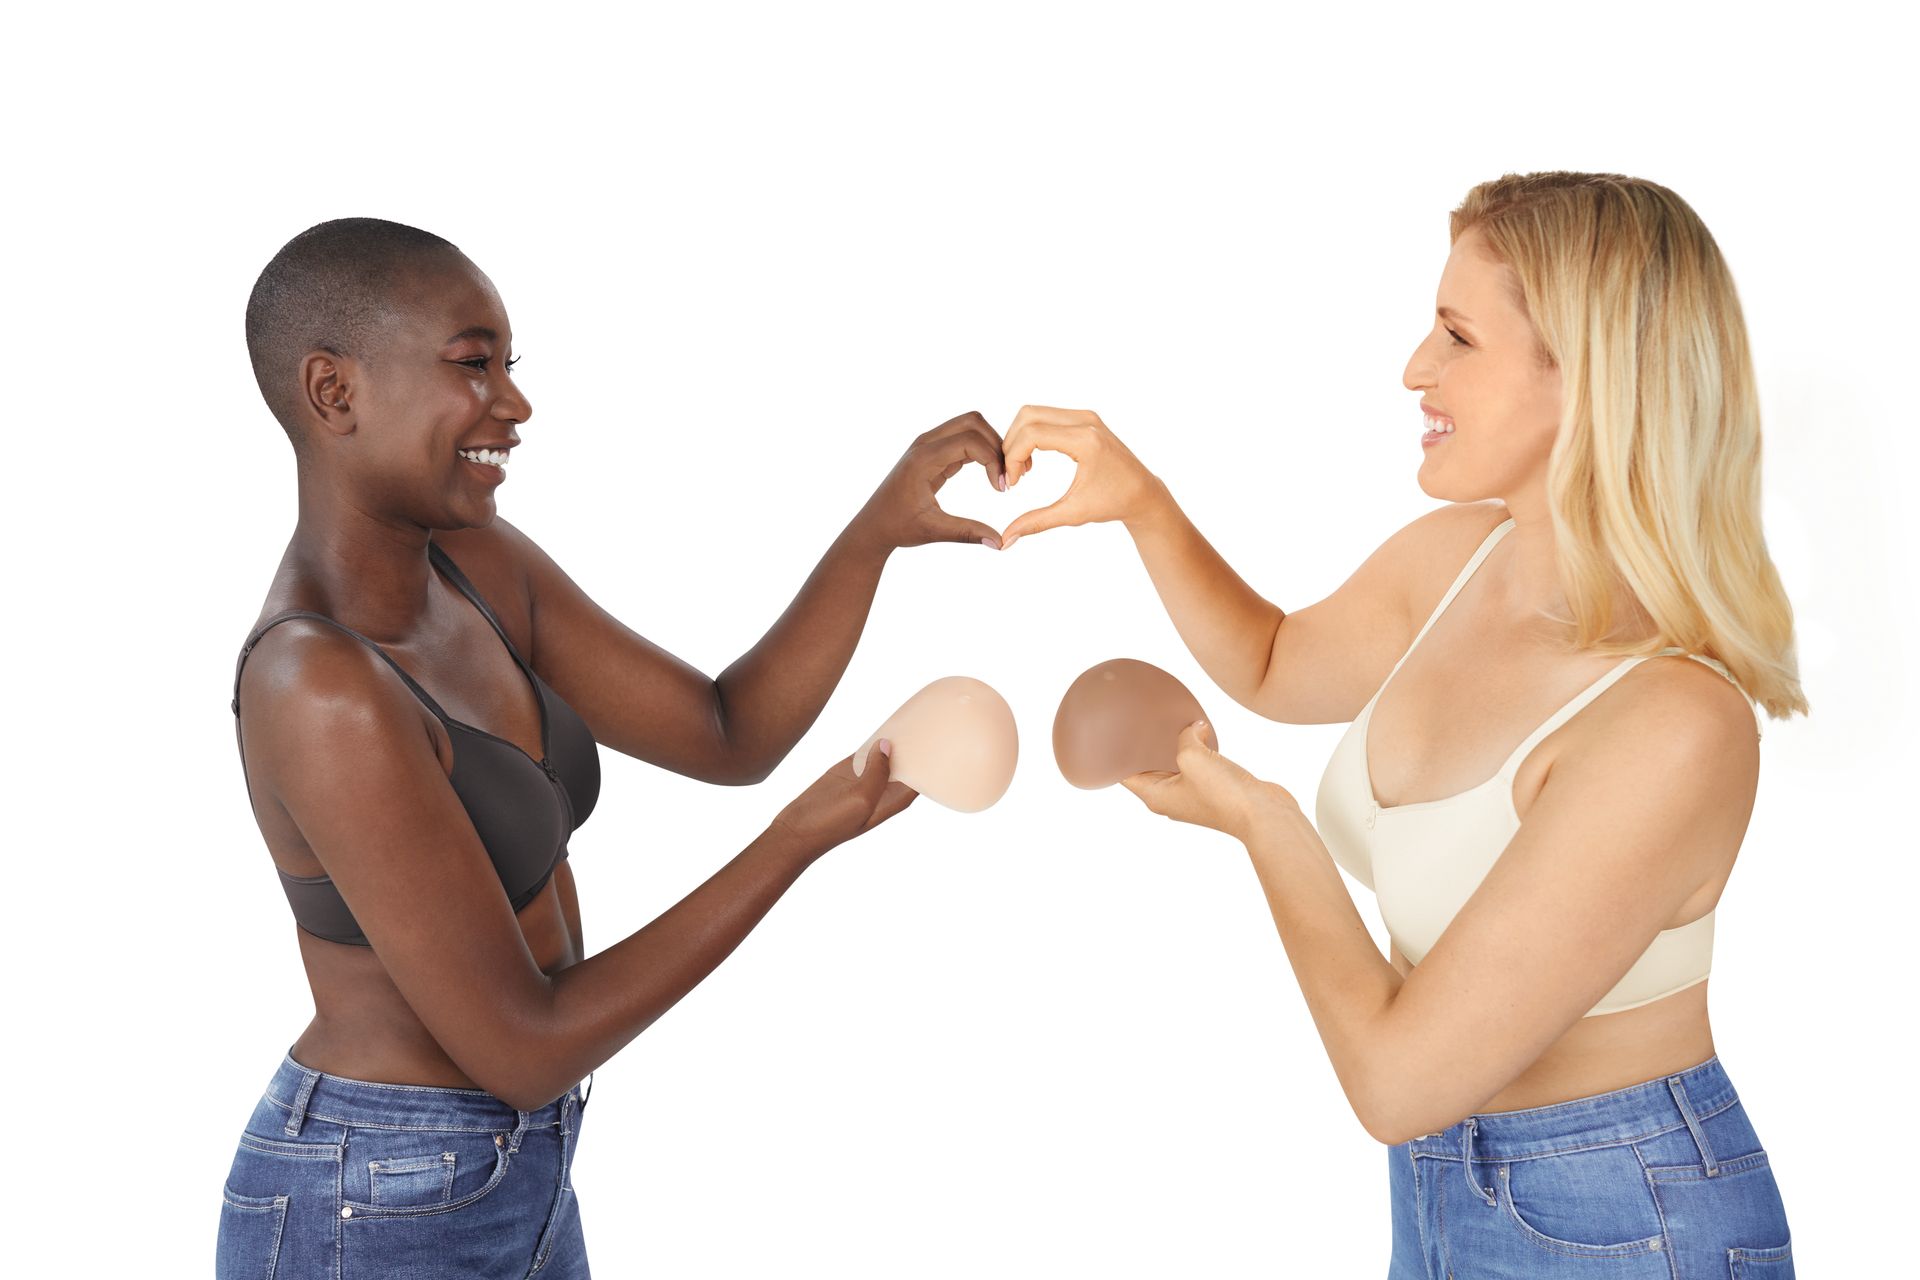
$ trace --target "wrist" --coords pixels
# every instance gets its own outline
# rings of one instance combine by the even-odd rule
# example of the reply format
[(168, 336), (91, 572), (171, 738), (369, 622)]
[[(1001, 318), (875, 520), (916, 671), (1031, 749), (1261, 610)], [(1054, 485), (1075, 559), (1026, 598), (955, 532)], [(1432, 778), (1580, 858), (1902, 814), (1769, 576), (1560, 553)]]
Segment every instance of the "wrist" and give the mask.
[(1291, 794), (1271, 785), (1263, 785), (1256, 793), (1248, 808), (1239, 837), (1251, 853), (1299, 846), (1318, 835)]
[(749, 847), (750, 851), (788, 869), (796, 875), (824, 855), (834, 845), (822, 843), (819, 839), (788, 828), (776, 821), (768, 826)]
[(1178, 509), (1167, 486), (1158, 476), (1147, 473), (1144, 496), (1123, 519), (1122, 524), (1136, 539), (1144, 535), (1150, 536), (1163, 531), (1178, 514)]
[(839, 546), (849, 555), (862, 563), (884, 563), (895, 548), (895, 542), (885, 535), (868, 509), (863, 508), (847, 525), (838, 539)]

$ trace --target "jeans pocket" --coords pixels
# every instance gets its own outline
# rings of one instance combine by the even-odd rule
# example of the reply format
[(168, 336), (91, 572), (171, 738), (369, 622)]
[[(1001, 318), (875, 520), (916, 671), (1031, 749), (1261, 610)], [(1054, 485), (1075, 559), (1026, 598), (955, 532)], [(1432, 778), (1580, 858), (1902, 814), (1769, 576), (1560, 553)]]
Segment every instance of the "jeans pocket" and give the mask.
[(453, 1151), (369, 1161), (370, 1203), (391, 1207), (414, 1207), (444, 1205), (452, 1200), (458, 1153)]
[(249, 1196), (235, 1192), (230, 1185), (223, 1188), (223, 1199), (216, 1249), (216, 1280), (274, 1280), (290, 1196), (285, 1195)]
[(1776, 1247), (1762, 1248), (1733, 1248), (1728, 1251), (1731, 1280), (1794, 1280), (1794, 1266), (1789, 1242)]
[(341, 1188), (342, 1218), (420, 1216), (452, 1212), (476, 1202), (495, 1190), (507, 1175), (514, 1156), (506, 1132), (483, 1130), (414, 1130), (349, 1127)]
[(1629, 1144), (1501, 1163), (1495, 1169), (1496, 1194), (1522, 1236), (1541, 1249), (1560, 1255), (1595, 1257), (1623, 1257), (1657, 1252), (1663, 1248), (1664, 1236), (1659, 1211), (1637, 1155)]

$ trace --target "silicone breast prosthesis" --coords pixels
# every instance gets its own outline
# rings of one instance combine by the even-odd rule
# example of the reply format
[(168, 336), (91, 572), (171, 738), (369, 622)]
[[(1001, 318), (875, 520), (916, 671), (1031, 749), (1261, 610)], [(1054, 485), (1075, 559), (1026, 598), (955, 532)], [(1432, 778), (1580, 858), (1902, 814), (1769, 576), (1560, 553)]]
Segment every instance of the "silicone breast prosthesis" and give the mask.
[[(1196, 698), (1176, 677), (1146, 662), (1122, 658), (1105, 661), (1087, 670), (1072, 683), (1062, 698), (1053, 727), (1054, 753), (1061, 772), (1072, 785), (1085, 789), (1105, 788), (1139, 771), (1175, 771), (1179, 732), (1205, 715)], [(1210, 721), (1203, 734), (1210, 748), (1219, 749)]]
[(997, 802), (1010, 785), (1018, 755), (1017, 728), (1010, 707), (996, 690), (979, 680), (961, 675), (934, 680), (902, 704), (855, 752), (852, 765), (856, 777), (864, 771), (868, 753), (880, 738), (890, 739), (890, 778), (943, 805), (962, 812), (980, 812)]

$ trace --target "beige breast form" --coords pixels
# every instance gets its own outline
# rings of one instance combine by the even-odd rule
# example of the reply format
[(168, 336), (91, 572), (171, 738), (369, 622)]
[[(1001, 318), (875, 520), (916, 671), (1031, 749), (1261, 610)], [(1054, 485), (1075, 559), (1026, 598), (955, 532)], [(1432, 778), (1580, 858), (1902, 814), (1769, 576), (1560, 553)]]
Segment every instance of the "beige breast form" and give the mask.
[(1018, 755), (1017, 728), (1010, 707), (997, 691), (978, 679), (952, 675), (932, 682), (908, 699), (863, 743), (852, 759), (856, 776), (862, 773), (872, 744), (884, 737), (890, 740), (890, 776), (938, 803), (963, 812), (981, 811), (996, 803), (1010, 785)]
[[(1148, 770), (1174, 771), (1178, 736), (1185, 727), (1205, 715), (1196, 698), (1178, 679), (1156, 666), (1137, 660), (1121, 658), (1100, 663), (1080, 675), (1064, 694), (1054, 722), (1053, 741), (1056, 760), (1064, 777), (1077, 788), (1105, 788), (1132, 774)], [(1203, 735), (1209, 746), (1219, 749), (1210, 722)]]

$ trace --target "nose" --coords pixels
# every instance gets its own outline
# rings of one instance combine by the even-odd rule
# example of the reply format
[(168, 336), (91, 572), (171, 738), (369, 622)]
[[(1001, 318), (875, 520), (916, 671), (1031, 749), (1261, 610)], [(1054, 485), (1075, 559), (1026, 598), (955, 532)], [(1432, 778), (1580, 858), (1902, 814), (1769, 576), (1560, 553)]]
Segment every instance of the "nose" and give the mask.
[(533, 410), (529, 398), (516, 386), (508, 382), (505, 392), (497, 398), (493, 407), (493, 416), (518, 424), (530, 418)]
[(1410, 391), (1420, 391), (1432, 386), (1434, 382), (1433, 372), (1434, 362), (1428, 353), (1431, 342), (1430, 337), (1416, 346), (1403, 372), (1403, 386)]

